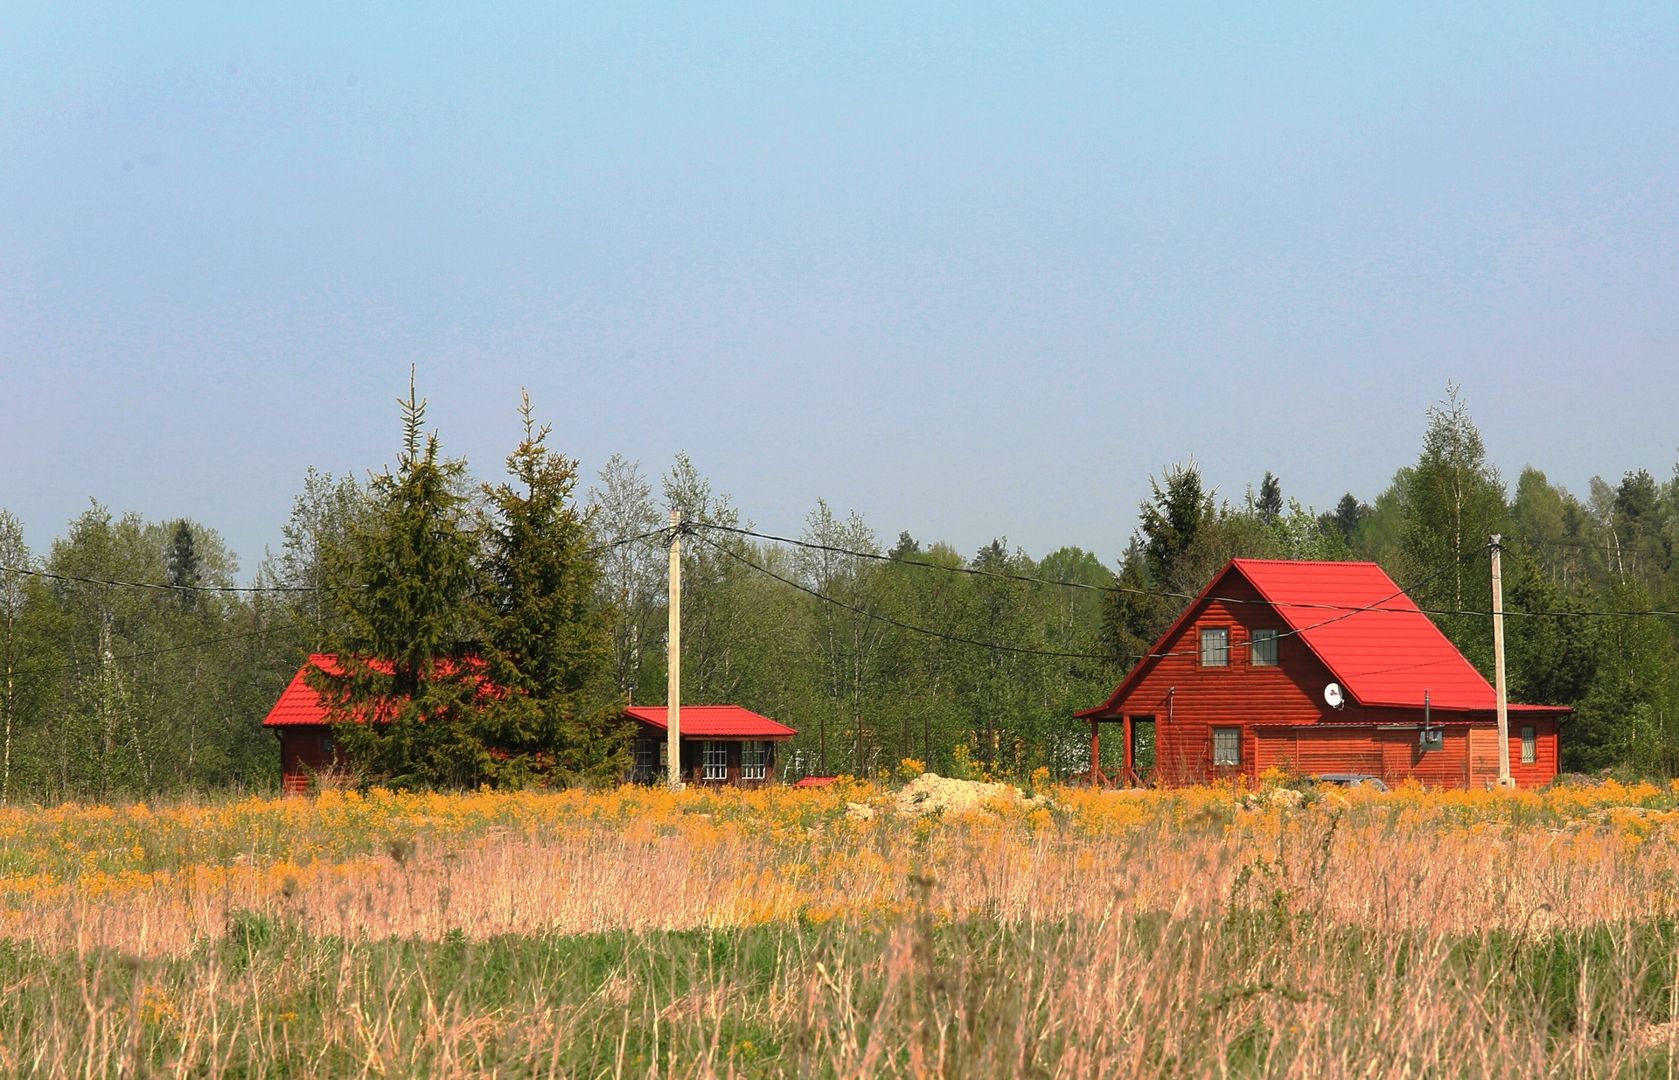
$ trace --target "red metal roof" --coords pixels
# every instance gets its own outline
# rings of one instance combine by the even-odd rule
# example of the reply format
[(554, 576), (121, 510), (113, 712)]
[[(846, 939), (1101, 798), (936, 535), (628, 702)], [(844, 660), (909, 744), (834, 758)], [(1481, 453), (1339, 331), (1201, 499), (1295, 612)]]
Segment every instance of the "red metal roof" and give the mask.
[[(687, 737), (785, 739), (795, 736), (795, 730), (772, 719), (735, 705), (684, 705), (681, 710), (682, 736)], [(328, 711), (318, 694), (307, 682), (307, 673), (313, 665), (333, 675), (342, 672), (333, 654), (312, 654), (291, 680), (263, 722), (268, 727), (316, 726), (329, 724)], [(628, 715), (660, 729), (666, 729), (666, 708), (662, 706), (632, 706), (626, 710)]]
[(1371, 562), (1318, 562), (1236, 559), (1231, 563), (1273, 607), (1334, 675), (1354, 701), (1367, 706), (1420, 706), (1427, 691), (1433, 707), (1456, 711), (1495, 710), (1495, 689), (1379, 565)]
[[(327, 707), (308, 683), (307, 676), (313, 666), (328, 674), (339, 675), (344, 672), (335, 654), (311, 654), (286, 687), (264, 721), (264, 726), (275, 727), (324, 725), (329, 723)], [(488, 683), (487, 679), (479, 678), (479, 696), (499, 696), (499, 691)], [(394, 667), (389, 661), (373, 660), (367, 663), (370, 669), (388, 674)], [(450, 661), (443, 661), (438, 665), (440, 673), (447, 675), (453, 667)], [(468, 659), (465, 663), (468, 668), (482, 664), (480, 660)]]
[[(770, 718), (735, 705), (683, 705), (680, 709), (681, 737), (719, 738), (787, 739), (797, 734), (795, 730)], [(666, 705), (652, 706), (629, 706), (625, 713), (662, 731), (668, 728)]]
[[(1150, 652), (1157, 653), (1219, 592), (1219, 587), (1232, 573), (1245, 577), (1287, 625), (1286, 633), (1297, 634), (1337, 680), (1352, 701), (1363, 706), (1421, 707), (1426, 690), (1433, 708), (1451, 711), (1492, 712), (1496, 707), (1495, 690), (1379, 565), (1369, 562), (1324, 562), (1235, 559), (1187, 607)], [(1155, 660), (1144, 658), (1104, 705), (1078, 715), (1099, 715), (1116, 702)], [(1553, 714), (1569, 713), (1567, 707), (1511, 704), (1511, 711)]]
[(326, 706), (322, 703), (317, 692), (307, 683), (306, 676), (313, 665), (331, 674), (341, 674), (334, 655), (311, 654), (288, 684), (263, 722), (266, 727), (277, 727), (323, 725), (328, 723)]

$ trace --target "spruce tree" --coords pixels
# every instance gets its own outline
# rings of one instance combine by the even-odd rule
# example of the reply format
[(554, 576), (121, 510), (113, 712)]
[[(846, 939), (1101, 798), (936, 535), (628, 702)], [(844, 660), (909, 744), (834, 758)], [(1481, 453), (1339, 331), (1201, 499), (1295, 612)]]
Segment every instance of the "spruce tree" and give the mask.
[(328, 701), (338, 743), (347, 759), (379, 781), (397, 786), (474, 785), (489, 777), (494, 764), (482, 734), (482, 712), (488, 700), (475, 647), (472, 605), (477, 586), (476, 544), (467, 510), (464, 461), (443, 459), (437, 434), (424, 432), (425, 401), (417, 400), (412, 384), (403, 408), (404, 440), (396, 471), (372, 478), (373, 511), (334, 578), (360, 583), (346, 594), (346, 629), (336, 646), (342, 673), (317, 672), (312, 681)]
[(527, 395), (520, 406), (525, 436), (506, 462), (511, 481), (483, 488), (489, 504), (484, 530), (485, 636), (487, 671), (500, 694), (487, 715), (486, 738), (496, 751), (489, 777), (500, 783), (525, 783), (542, 775), (564, 783), (610, 782), (620, 777), (626, 764), (628, 730), (619, 719), (621, 703), (610, 689), (613, 657), (611, 612), (598, 600), (600, 565), (591, 548), (591, 529), (573, 500), (578, 464), (545, 445), (551, 428), (536, 425)]
[(176, 523), (166, 558), (167, 581), (178, 588), (177, 599), (183, 609), (190, 610), (197, 606), (198, 594), (192, 590), (201, 583), (202, 574), (198, 557), (195, 551), (194, 533), (189, 523), (183, 519)]
[(1282, 517), (1284, 506), (1279, 479), (1267, 469), (1262, 480), (1256, 510), (1260, 521), (1267, 526), (1275, 526)]

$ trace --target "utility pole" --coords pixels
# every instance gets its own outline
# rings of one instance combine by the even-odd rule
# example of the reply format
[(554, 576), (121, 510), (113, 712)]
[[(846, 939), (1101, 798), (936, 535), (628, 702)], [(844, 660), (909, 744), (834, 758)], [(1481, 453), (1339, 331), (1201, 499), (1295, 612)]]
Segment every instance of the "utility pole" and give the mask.
[(1501, 534), (1492, 534), (1490, 547), (1491, 557), (1492, 606), (1498, 752), (1498, 785), (1502, 788), (1513, 788), (1515, 784), (1510, 771), (1510, 753), (1508, 731), (1507, 694), (1501, 578)]
[(681, 511), (672, 508), (669, 518), (671, 528), (668, 577), (667, 687), (667, 779), (670, 786), (676, 788), (682, 785), (680, 739), (680, 700), (681, 560), (680, 555)]

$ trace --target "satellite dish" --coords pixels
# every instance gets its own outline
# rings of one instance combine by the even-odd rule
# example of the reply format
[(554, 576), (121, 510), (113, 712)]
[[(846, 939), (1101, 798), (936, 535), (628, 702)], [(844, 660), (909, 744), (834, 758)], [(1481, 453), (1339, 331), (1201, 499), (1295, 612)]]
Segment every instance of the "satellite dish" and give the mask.
[(1323, 693), (1324, 699), (1329, 706), (1338, 710), (1344, 706), (1344, 698), (1343, 693), (1338, 683), (1331, 682), (1325, 688)]

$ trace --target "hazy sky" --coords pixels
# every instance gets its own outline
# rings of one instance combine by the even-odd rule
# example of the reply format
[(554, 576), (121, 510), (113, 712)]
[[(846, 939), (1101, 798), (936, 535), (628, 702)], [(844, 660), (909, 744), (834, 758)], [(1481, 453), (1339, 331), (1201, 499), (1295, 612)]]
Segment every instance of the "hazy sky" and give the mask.
[(657, 475), (680, 447), (762, 527), (795, 531), (818, 496), (863, 513), (887, 542), (901, 529), (971, 550), (999, 534), (1039, 554), (1071, 542), (1117, 557), (1152, 473), (1193, 454), (1220, 493), (1236, 498), (1269, 467), (1291, 495), (1324, 509), (1346, 489), (1370, 499), (1418, 452), (1425, 410), (1455, 378), (1508, 481), (1529, 462), (1581, 493), (1589, 476), (1645, 466), (1665, 478), (1679, 452), (1679, 5), (1364, 5), (1096, 5), (1041, 15), (1026, 5), (680, 5), (207, 4), (200, 6), (7, 4), (0, 35), (0, 498), (43, 549), (92, 498), (157, 519), (186, 515), (221, 529), (249, 572), (278, 534), (307, 466), (362, 473), (391, 461), (411, 361), (447, 449), (490, 476), (514, 442), (521, 385), (589, 474), (618, 451)]

